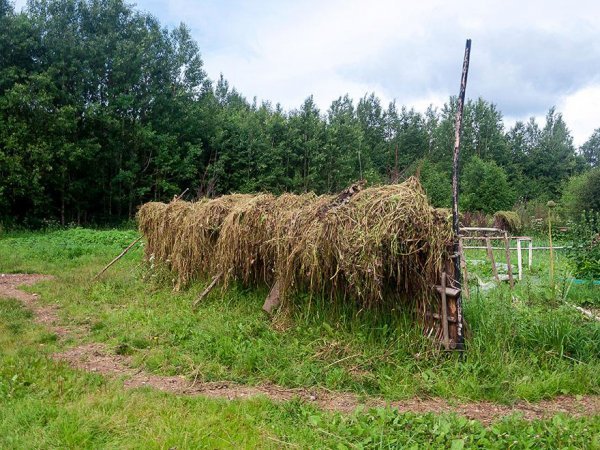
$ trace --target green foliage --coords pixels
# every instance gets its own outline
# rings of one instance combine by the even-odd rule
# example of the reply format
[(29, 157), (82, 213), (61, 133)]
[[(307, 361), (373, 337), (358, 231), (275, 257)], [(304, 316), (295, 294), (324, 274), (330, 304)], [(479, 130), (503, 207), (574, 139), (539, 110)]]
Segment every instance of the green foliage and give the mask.
[(432, 162), (428, 159), (424, 159), (419, 163), (420, 181), (427, 194), (432, 205), (436, 207), (450, 207), (452, 203), (452, 185), (450, 172), (439, 165)]
[(600, 164), (600, 127), (593, 132), (591, 137), (581, 146), (580, 151), (583, 157), (587, 163), (592, 167), (598, 167)]
[(563, 210), (571, 219), (578, 219), (582, 212), (590, 210), (600, 211), (600, 167), (591, 170), (580, 175), (576, 176), (570, 178), (563, 193), (561, 204)]
[[(188, 196), (264, 191), (335, 192), (362, 177), (376, 183), (400, 180), (421, 160), (430, 161), (422, 166), (422, 179), (435, 206), (448, 206), (456, 104), (454, 96), (439, 110), (431, 107), (423, 114), (392, 103), (386, 106), (372, 93), (353, 102), (347, 95), (335, 100), (324, 114), (311, 96), (296, 109), (285, 111), (277, 104), (249, 102), (222, 77), (213, 82), (205, 74), (199, 48), (184, 25), (166, 30), (155, 18), (119, 0), (31, 0), (22, 14), (15, 14), (10, 4), (3, 5), (0, 17), (0, 48), (12, 50), (0, 53), (0, 221), (10, 225), (43, 226), (42, 220), (55, 220), (61, 223), (116, 223), (133, 218), (137, 207), (148, 200), (167, 200), (189, 187)], [(565, 179), (594, 164), (595, 137), (582, 147), (582, 157), (576, 157), (570, 134), (561, 116), (551, 108), (543, 125), (518, 123), (506, 133), (498, 107), (480, 98), (465, 103), (460, 159), (467, 162), (475, 157), (503, 168), (511, 187), (491, 210), (509, 208), (511, 196), (524, 200), (557, 198)], [(481, 209), (473, 194), (466, 192), (470, 208)]]
[(466, 164), (462, 177), (462, 193), (463, 193), (461, 205), (466, 211), (480, 211), (488, 214), (492, 214), (497, 211), (504, 210), (512, 208), (515, 199), (514, 192), (509, 182), (505, 171), (494, 162), (492, 161), (487, 162), (476, 156)]
[(569, 251), (569, 255), (575, 267), (574, 275), (581, 278), (595, 280), (600, 279), (600, 212), (594, 211), (583, 212), (577, 221), (573, 225), (571, 234), (572, 238), (572, 246)]
[(359, 411), (347, 416), (338, 414), (332, 417), (326, 417), (304, 409), (298, 424), (305, 423), (321, 437), (323, 443), (318, 446), (343, 449), (352, 448), (377, 449), (386, 448), (445, 448), (456, 450), (469, 448), (518, 449), (551, 448), (596, 448), (600, 442), (594, 430), (600, 425), (600, 421), (596, 418), (590, 420), (562, 417), (557, 417), (546, 422), (538, 421), (526, 423), (514, 417), (507, 418), (488, 427), (476, 421), (467, 419), (463, 417), (407, 414), (402, 414), (392, 409), (376, 409), (368, 411)]

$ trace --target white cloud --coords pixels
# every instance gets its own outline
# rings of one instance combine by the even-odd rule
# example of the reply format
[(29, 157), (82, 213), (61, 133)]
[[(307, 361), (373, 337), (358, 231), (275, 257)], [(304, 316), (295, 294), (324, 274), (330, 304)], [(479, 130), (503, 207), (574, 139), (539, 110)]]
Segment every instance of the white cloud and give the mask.
[(585, 142), (592, 134), (595, 129), (600, 128), (600, 83), (596, 83), (582, 88), (562, 98), (558, 105), (558, 110), (562, 112), (565, 120), (573, 134), (575, 145), (579, 146)]
[(14, 2), (13, 3), (16, 11), (19, 11), (26, 5), (26, 1), (28, 0), (14, 0)]

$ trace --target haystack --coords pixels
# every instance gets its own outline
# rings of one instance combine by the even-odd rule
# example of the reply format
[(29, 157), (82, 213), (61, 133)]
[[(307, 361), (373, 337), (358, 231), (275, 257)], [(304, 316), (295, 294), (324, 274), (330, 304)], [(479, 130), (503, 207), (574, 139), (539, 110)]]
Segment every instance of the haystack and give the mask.
[(416, 179), (412, 178), (401, 184), (352, 190), (337, 196), (326, 196), (285, 194), (277, 197), (270, 194), (224, 196), (214, 200), (192, 203), (177, 201), (167, 205), (154, 203), (145, 204), (138, 213), (141, 231), (148, 241), (146, 256), (167, 262), (183, 285), (199, 276), (223, 276), (225, 282), (236, 280), (246, 285), (277, 284), (282, 299), (289, 299), (298, 291), (327, 296), (333, 300), (345, 299), (366, 307), (407, 305), (422, 306), (433, 296), (432, 287), (437, 283), (452, 240), (450, 221), (429, 205), (425, 193)]

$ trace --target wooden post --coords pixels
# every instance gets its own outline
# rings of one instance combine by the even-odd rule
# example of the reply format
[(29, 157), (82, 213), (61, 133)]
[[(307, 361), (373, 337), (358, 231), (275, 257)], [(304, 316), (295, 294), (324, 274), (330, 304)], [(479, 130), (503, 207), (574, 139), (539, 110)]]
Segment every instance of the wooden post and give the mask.
[(464, 256), (464, 250), (463, 241), (462, 237), (459, 237), (459, 253), (461, 266), (462, 270), (463, 280), (463, 284), (462, 288), (466, 298), (468, 299), (470, 298), (470, 294), (468, 282), (468, 273), (466, 264), (466, 260)]
[(507, 233), (505, 230), (504, 235), (505, 249), (507, 265), (508, 276), (511, 289), (514, 288), (514, 283), (512, 269), (511, 261), (510, 248), (510, 242), (509, 242)]
[(528, 244), (528, 269), (531, 270), (532, 266), (533, 245), (532, 240), (533, 239), (529, 239)]
[(522, 280), (522, 271), (523, 273), (522, 266), (522, 250), (521, 246), (522, 242), (521, 239), (517, 239), (517, 247), (518, 267), (518, 276), (519, 280)]
[(489, 258), (491, 262), (493, 274), (497, 282), (500, 282), (499, 277), (494, 257), (490, 239), (489, 237), (486, 237), (486, 243), (487, 253)]
[[(455, 277), (458, 289), (462, 288), (462, 276), (460, 264), (459, 249), (459, 234), (460, 236), (458, 211), (459, 201), (459, 168), (460, 138), (462, 123), (464, 103), (468, 75), (471, 47), (471, 39), (467, 39), (465, 49), (456, 115), (455, 126), (455, 142), (453, 156), (453, 175), (452, 179), (453, 199), (452, 211), (453, 215), (453, 221), (454, 241), (453, 245), (454, 267)], [(462, 315), (462, 302), (460, 292), (456, 298), (457, 340), (457, 344), (456, 348), (461, 351), (464, 347), (464, 339), (462, 327), (463, 318)]]
[(442, 318), (443, 340), (444, 346), (446, 350), (450, 350), (450, 344), (448, 324), (447, 294), (446, 291), (446, 273), (444, 270), (441, 277), (441, 284), (442, 314)]

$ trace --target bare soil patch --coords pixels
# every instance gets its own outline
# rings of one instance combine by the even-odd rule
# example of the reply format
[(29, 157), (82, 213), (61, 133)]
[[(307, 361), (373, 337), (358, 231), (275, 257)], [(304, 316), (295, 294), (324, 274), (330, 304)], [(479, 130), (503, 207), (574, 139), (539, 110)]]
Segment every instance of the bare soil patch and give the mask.
[(35, 322), (47, 326), (50, 331), (61, 337), (68, 335), (70, 330), (64, 327), (57, 325), (59, 321), (57, 313), (58, 309), (57, 305), (42, 305), (38, 300), (38, 294), (27, 293), (18, 288), (21, 286), (31, 285), (40, 281), (53, 279), (51, 275), (28, 274), (0, 274), (0, 297), (19, 299), (25, 306), (33, 312)]
[(269, 384), (253, 386), (241, 385), (229, 382), (201, 382), (190, 380), (184, 377), (153, 375), (131, 367), (129, 357), (113, 354), (102, 344), (93, 343), (73, 348), (54, 356), (56, 360), (64, 361), (76, 368), (115, 377), (124, 377), (124, 386), (132, 388), (146, 386), (182, 395), (201, 395), (213, 398), (224, 398), (230, 400), (254, 397), (263, 395), (275, 401), (288, 401), (296, 398), (313, 404), (321, 409), (332, 411), (351, 412), (361, 405), (368, 407), (391, 407), (401, 412), (424, 413), (454, 413), (488, 424), (507, 415), (518, 413), (528, 420), (550, 417), (560, 412), (575, 416), (594, 415), (600, 413), (600, 396), (585, 396), (577, 397), (563, 396), (537, 403), (519, 402), (512, 405), (503, 405), (490, 402), (480, 402), (452, 403), (440, 398), (416, 399), (389, 402), (379, 398), (370, 398), (363, 400), (353, 393), (332, 392), (321, 389), (291, 389)]
[[(110, 377), (123, 378), (124, 387), (135, 388), (145, 386), (181, 395), (200, 395), (212, 398), (222, 398), (230, 400), (261, 396), (265, 396), (275, 401), (288, 401), (296, 398), (328, 411), (351, 412), (361, 405), (368, 407), (391, 407), (401, 412), (424, 413), (454, 413), (488, 424), (505, 416), (518, 413), (525, 419), (530, 420), (546, 418), (561, 413), (577, 416), (588, 416), (600, 414), (600, 396), (563, 396), (535, 403), (521, 401), (511, 405), (505, 405), (488, 402), (451, 402), (438, 398), (417, 398), (406, 400), (389, 402), (379, 398), (371, 397), (363, 399), (352, 393), (332, 392), (317, 388), (313, 389), (300, 388), (291, 389), (269, 384), (253, 386), (241, 385), (229, 382), (204, 382), (180, 376), (163, 376), (152, 374), (132, 367), (129, 356), (118, 355), (99, 342), (77, 346), (52, 356), (55, 360), (64, 362), (77, 369), (98, 373)], [(48, 326), (50, 330), (62, 336), (72, 333), (72, 329), (57, 326), (57, 306), (40, 306), (36, 294), (25, 293), (17, 288), (22, 285), (30, 285), (38, 281), (52, 278), (44, 275), (0, 274), (0, 297), (7, 297), (19, 299), (35, 313), (36, 322)]]

